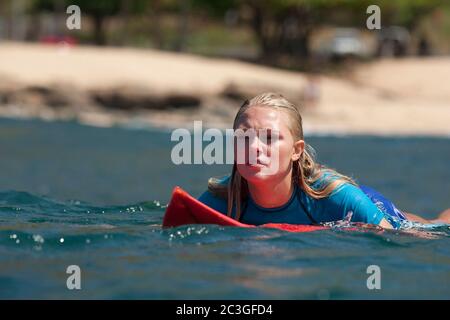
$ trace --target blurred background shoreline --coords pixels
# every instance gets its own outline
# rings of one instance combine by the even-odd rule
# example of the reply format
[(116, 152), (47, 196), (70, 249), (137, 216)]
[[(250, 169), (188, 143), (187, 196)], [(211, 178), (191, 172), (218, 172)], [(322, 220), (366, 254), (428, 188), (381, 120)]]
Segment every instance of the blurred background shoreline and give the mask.
[[(205, 127), (230, 128), (235, 113), (244, 100), (266, 91), (280, 92), (295, 103), (304, 117), (305, 132), (327, 134), (418, 135), (450, 136), (450, 100), (450, 6), (442, 1), (376, 1), (381, 11), (381, 30), (369, 30), (366, 26), (368, 1), (270, 1), (234, 0), (217, 1), (140, 0), (76, 1), (54, 0), (20, 0), (1, 2), (0, 7), (0, 117), (37, 118), (47, 120), (74, 120), (84, 124), (102, 127), (121, 125), (136, 127), (191, 127), (194, 121), (202, 120)], [(80, 7), (80, 29), (69, 30), (66, 23), (71, 15), (65, 11), (70, 4)]]
[[(235, 113), (243, 100), (265, 91), (280, 92), (297, 104), (304, 118), (305, 130), (311, 133), (330, 133), (414, 135), (449, 135), (450, 102), (450, 59), (443, 57), (418, 58), (410, 57), (399, 60), (388, 58), (354, 66), (352, 71), (343, 76), (328, 74), (313, 74), (295, 71), (290, 71), (233, 60), (202, 57), (192, 55), (146, 49), (80, 46), (28, 44), (9, 42), (0, 45), (0, 60), (8, 63), (0, 63), (0, 76), (1, 116), (23, 118), (39, 118), (47, 120), (74, 120), (85, 124), (108, 127), (116, 125), (169, 127), (190, 127), (194, 120), (202, 120), (207, 127), (230, 128)], [(318, 85), (321, 99), (308, 101), (304, 95), (310, 85)]]

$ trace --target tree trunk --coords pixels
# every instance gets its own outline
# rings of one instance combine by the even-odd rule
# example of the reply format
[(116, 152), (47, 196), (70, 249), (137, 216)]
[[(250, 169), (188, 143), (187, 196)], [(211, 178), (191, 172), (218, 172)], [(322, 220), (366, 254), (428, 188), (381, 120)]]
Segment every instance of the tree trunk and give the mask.
[(29, 23), (26, 34), (26, 36), (25, 40), (30, 41), (36, 41), (39, 39), (41, 32), (41, 15), (38, 13), (34, 13), (36, 14), (31, 15)]
[(185, 51), (186, 42), (187, 38), (188, 30), (188, 24), (190, 5), (189, 0), (179, 0), (180, 8), (181, 9), (179, 21), (179, 35), (174, 46), (174, 50), (180, 52)]
[(255, 2), (250, 7), (253, 13), (252, 15), (251, 26), (259, 44), (261, 52), (260, 59), (261, 63), (276, 64), (280, 57), (285, 56), (304, 59), (309, 58), (310, 54), (309, 45), (309, 41), (311, 32), (309, 12), (305, 9), (300, 7), (291, 8), (280, 13), (276, 16), (271, 15), (269, 11), (265, 10)]
[(154, 44), (157, 49), (163, 49), (164, 44), (163, 39), (161, 27), (161, 21), (160, 14), (161, 16), (160, 7), (160, 0), (154, 0), (149, 13), (151, 22), (151, 28), (150, 32), (152, 35), (153, 40), (152, 38)]
[(252, 16), (251, 25), (255, 36), (259, 44), (261, 52), (260, 53), (260, 58), (261, 62), (271, 63), (274, 53), (272, 47), (270, 38), (268, 34), (267, 27), (268, 22), (269, 18), (264, 16), (264, 12), (260, 7), (256, 6), (250, 6), (253, 12)]
[(64, 2), (65, 1), (58, 0), (54, 0), (55, 12), (54, 11), (55, 27), (55, 34), (59, 37), (65, 35), (66, 31), (66, 8)]
[(299, 37), (297, 40), (296, 55), (297, 56), (303, 58), (309, 58), (310, 56), (310, 51), (309, 44), (310, 36), (311, 32), (309, 30), (305, 30)]
[(131, 2), (128, 0), (121, 0), (120, 5), (120, 9), (119, 14), (120, 18), (120, 22), (122, 26), (122, 30), (121, 31), (122, 33), (120, 37), (120, 45), (125, 46), (127, 41), (129, 38), (129, 32), (130, 12), (130, 6)]
[(96, 14), (93, 16), (94, 24), (94, 41), (96, 45), (104, 46), (106, 43), (104, 32), (104, 16), (100, 14)]

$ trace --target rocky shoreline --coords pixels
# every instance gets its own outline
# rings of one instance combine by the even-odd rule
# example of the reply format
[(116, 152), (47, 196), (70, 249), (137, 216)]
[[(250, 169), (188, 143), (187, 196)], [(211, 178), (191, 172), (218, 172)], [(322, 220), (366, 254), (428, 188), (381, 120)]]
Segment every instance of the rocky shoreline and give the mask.
[[(202, 120), (214, 127), (225, 128), (231, 122), (238, 107), (246, 97), (243, 92), (230, 88), (216, 96), (204, 96), (191, 94), (175, 93), (162, 94), (158, 93), (153, 93), (145, 88), (125, 86), (102, 89), (84, 90), (62, 85), (36, 86), (11, 85), (7, 88), (0, 88), (0, 116), (16, 118), (36, 118), (46, 120), (74, 120), (84, 124), (105, 127), (116, 125), (127, 125), (174, 128), (174, 127), (187, 126), (194, 121)], [(248, 96), (257, 94), (261, 91), (249, 92)]]

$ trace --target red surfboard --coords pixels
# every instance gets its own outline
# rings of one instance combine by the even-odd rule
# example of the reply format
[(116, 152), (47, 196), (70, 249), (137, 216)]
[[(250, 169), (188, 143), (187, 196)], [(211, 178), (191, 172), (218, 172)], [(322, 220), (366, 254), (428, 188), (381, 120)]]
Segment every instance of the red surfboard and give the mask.
[[(212, 224), (224, 226), (231, 226), (251, 228), (258, 226), (241, 223), (209, 207), (191, 196), (185, 191), (179, 187), (175, 187), (172, 194), (172, 197), (166, 210), (163, 222), (163, 228), (194, 224)], [(302, 225), (283, 224), (275, 223), (268, 223), (257, 227), (260, 227), (273, 228), (291, 232), (308, 232), (327, 229), (327, 227), (320, 226)]]

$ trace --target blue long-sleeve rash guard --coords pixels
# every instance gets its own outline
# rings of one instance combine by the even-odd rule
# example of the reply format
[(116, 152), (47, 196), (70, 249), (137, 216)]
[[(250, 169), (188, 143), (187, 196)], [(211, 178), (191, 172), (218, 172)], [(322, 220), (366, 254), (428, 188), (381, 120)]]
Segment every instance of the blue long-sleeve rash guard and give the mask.
[[(269, 223), (311, 224), (343, 220), (352, 212), (350, 221), (374, 224), (379, 224), (386, 214), (372, 201), (376, 201), (370, 198), (358, 187), (349, 183), (343, 183), (331, 193), (328, 197), (321, 199), (315, 199), (308, 195), (300, 188), (296, 186), (292, 195), (288, 202), (280, 207), (274, 208), (264, 208), (256, 204), (250, 196), (246, 202), (240, 221), (249, 224), (258, 225)], [(226, 214), (227, 210), (227, 200), (214, 196), (210, 191), (206, 191), (199, 198), (200, 201), (220, 212)], [(321, 188), (326, 179), (334, 179), (326, 174), (321, 179), (315, 182), (312, 186), (314, 188)], [(225, 177), (220, 183), (227, 184), (229, 177)]]

